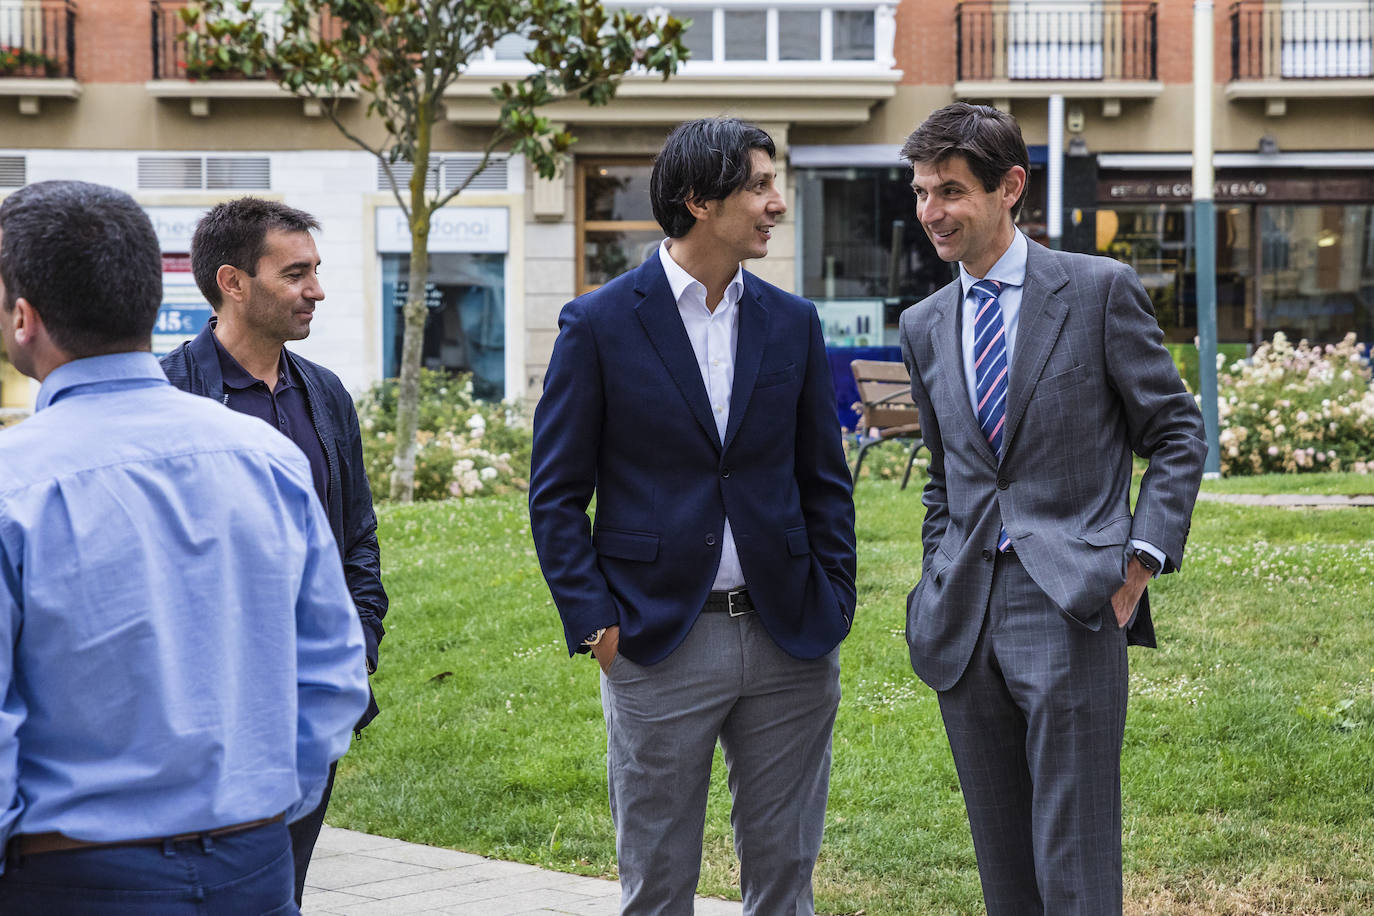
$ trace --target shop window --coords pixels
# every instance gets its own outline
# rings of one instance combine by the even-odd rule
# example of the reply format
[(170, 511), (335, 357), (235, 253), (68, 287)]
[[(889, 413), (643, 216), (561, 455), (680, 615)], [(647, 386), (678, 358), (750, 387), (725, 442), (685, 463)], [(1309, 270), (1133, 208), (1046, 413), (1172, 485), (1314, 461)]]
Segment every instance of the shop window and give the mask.
[(576, 282), (579, 294), (596, 288), (641, 263), (654, 251), (665, 235), (653, 216), (649, 193), (649, 178), (653, 164), (648, 160), (623, 160), (585, 160), (578, 163), (577, 223), (578, 253)]
[[(423, 367), (452, 373), (471, 372), (475, 397), (495, 401), (505, 396), (505, 255), (497, 253), (431, 253), (426, 296), (428, 308), (422, 352)], [(399, 375), (404, 323), (402, 312), (408, 291), (409, 254), (387, 253), (382, 255), (382, 301), (390, 304), (384, 315), (384, 375), (390, 378)]]
[(807, 168), (798, 171), (796, 216), (801, 243), (802, 295), (818, 303), (828, 342), (833, 345), (895, 345), (900, 310), (944, 286), (952, 276), (950, 266), (939, 259), (916, 218), (909, 168)]
[[(1148, 204), (1099, 210), (1096, 215), (1097, 251), (1132, 265), (1148, 294), (1167, 341), (1192, 344), (1197, 334), (1196, 272), (1193, 254), (1195, 247), (1191, 204)], [(1217, 211), (1216, 272), (1218, 339), (1227, 342), (1248, 343), (1254, 336), (1253, 314), (1247, 304), (1253, 292), (1252, 206), (1236, 205)]]
[(1367, 204), (1327, 205), (1268, 205), (1259, 207), (1260, 232), (1263, 240), (1261, 278), (1254, 299), (1256, 312), (1266, 338), (1281, 330), (1291, 338), (1333, 343), (1352, 331), (1362, 340), (1374, 340), (1374, 206)]

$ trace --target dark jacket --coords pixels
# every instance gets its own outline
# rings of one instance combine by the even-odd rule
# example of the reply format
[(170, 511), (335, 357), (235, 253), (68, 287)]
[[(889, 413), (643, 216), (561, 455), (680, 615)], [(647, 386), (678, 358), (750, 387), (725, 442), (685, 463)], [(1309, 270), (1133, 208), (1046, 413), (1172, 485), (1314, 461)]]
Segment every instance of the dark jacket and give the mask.
[[(620, 625), (619, 650), (634, 662), (649, 666), (667, 657), (684, 639), (704, 605), (719, 563), (727, 513), (747, 587), (759, 619), (776, 644), (794, 657), (811, 660), (829, 653), (848, 633), (855, 608), (855, 538), (851, 480), (843, 454), (833, 386), (815, 306), (747, 274), (738, 308), (738, 339), (726, 435), (720, 437), (698, 364), (657, 252), (639, 268), (566, 305), (535, 418), (530, 498), (531, 527), (541, 566), (562, 618), (570, 652), (598, 627)], [(589, 525), (585, 509), (596, 492), (596, 524)]]
[[(376, 669), (379, 645), (384, 633), (382, 621), (389, 604), (380, 576), (380, 558), (371, 493), (364, 466), (359, 425), (353, 401), (336, 375), (326, 368), (284, 349), (291, 367), (305, 387), (309, 411), (328, 464), (327, 514), (341, 557), (346, 580), (362, 625), (369, 669)], [(182, 391), (226, 401), (217, 351), (212, 336), (213, 318), (195, 339), (185, 343), (162, 358), (161, 365), (170, 382)], [(379, 712), (374, 698), (357, 726), (362, 728)]]

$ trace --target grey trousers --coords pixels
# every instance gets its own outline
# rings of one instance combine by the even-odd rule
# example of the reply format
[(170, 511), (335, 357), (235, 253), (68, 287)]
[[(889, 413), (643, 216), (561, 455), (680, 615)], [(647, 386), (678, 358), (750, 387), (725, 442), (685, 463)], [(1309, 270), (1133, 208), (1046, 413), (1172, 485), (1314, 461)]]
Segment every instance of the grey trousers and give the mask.
[(840, 696), (838, 649), (817, 660), (797, 660), (776, 647), (754, 614), (731, 618), (727, 613), (703, 612), (684, 642), (664, 662), (642, 667), (619, 654), (601, 679), (602, 701), (608, 736), (608, 783), (622, 889), (621, 916), (691, 916), (699, 874), (710, 772), (717, 739), (724, 752), (732, 798), (732, 818), (745, 916), (811, 916), (814, 912), (811, 877), (822, 839), (830, 773), (832, 729)]
[(1118, 628), (1109, 604), (1104, 610), (1103, 627), (1095, 633), (1066, 621), (1012, 553), (997, 558), (987, 616), (967, 671), (955, 686), (938, 697), (966, 803), (988, 916), (1119, 916), (1122, 911), (1122, 865), (1120, 765), (1128, 691), (1125, 631)]

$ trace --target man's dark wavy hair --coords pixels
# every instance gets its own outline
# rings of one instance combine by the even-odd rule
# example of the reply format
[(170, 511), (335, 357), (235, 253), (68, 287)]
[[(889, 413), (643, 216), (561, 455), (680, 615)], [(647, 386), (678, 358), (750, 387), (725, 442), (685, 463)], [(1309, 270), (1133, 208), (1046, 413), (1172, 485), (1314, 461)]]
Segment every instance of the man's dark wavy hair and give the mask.
[(757, 149), (765, 151), (771, 160), (776, 156), (776, 147), (768, 134), (756, 126), (734, 118), (706, 118), (682, 123), (671, 132), (655, 159), (650, 180), (650, 197), (655, 218), (670, 238), (681, 238), (688, 233), (696, 221), (687, 208), (687, 202), (722, 200), (745, 185), (751, 176), (751, 151)]
[[(933, 112), (907, 139), (899, 154), (913, 164), (942, 164), (955, 155), (962, 156), (986, 192), (995, 191), (1013, 166), (1021, 166), (1029, 177), (1029, 156), (1019, 125), (1010, 114), (989, 106), (957, 102)], [(1029, 187), (1028, 182), (1012, 210), (1013, 219), (1018, 217)]]
[(217, 312), (222, 301), (216, 277), (220, 267), (227, 264), (244, 271), (250, 276), (255, 276), (258, 262), (265, 252), (267, 232), (274, 229), (289, 232), (306, 232), (320, 229), (318, 221), (312, 215), (277, 201), (245, 197), (215, 205), (197, 224), (191, 243), (191, 260), (193, 276), (202, 294)]
[(21, 296), (35, 308), (54, 344), (71, 357), (79, 358), (132, 350), (147, 350), (162, 298), (161, 250), (150, 218), (128, 193), (98, 184), (66, 180), (38, 182), (20, 189), (0, 202), (0, 276), (6, 291), (2, 308), (9, 312)]

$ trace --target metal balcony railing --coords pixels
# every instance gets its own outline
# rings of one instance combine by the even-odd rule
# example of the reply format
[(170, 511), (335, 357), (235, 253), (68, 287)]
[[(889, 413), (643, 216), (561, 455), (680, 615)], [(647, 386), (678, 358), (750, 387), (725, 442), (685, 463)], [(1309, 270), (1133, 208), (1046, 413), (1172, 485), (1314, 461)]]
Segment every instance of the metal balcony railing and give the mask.
[(75, 29), (76, 7), (74, 0), (28, 0), (21, 4), (0, 4), (0, 77), (57, 78), (75, 78)]
[[(194, 0), (151, 0), (153, 79), (267, 79), (270, 73), (244, 73), (241, 67), (231, 62), (220, 69), (212, 68), (207, 72), (188, 72), (187, 68), (185, 34), (188, 28), (181, 15), (181, 10), (194, 4)], [(280, 36), (283, 18), (279, 7), (266, 7), (259, 12), (263, 28), (269, 36)], [(338, 25), (326, 11), (315, 25), (316, 30), (326, 35), (338, 35)]]
[(1374, 76), (1374, 0), (1241, 0), (1232, 5), (1230, 13), (1232, 80), (1363, 78)]
[(956, 7), (957, 71), (959, 81), (1040, 80), (1108, 80), (1151, 81), (1157, 79), (1157, 3), (1134, 0), (1107, 2), (1088, 0), (966, 0)]

